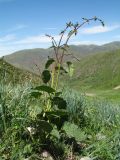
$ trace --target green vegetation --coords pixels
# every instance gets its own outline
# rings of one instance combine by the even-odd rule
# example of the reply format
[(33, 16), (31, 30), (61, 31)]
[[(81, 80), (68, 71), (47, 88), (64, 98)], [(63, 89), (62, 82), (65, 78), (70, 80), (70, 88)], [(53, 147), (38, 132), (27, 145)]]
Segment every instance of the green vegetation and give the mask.
[[(73, 53), (73, 55), (69, 55), (69, 57), (74, 63), (75, 72), (73, 77), (75, 77), (76, 78), (71, 78), (71, 81), (69, 81), (70, 87), (72, 86), (73, 88), (86, 93), (94, 94), (96, 97), (106, 99), (110, 99), (113, 101), (119, 101), (119, 89), (113, 89), (116, 87), (120, 85), (120, 42), (113, 42), (108, 44), (100, 46), (90, 45), (86, 46), (82, 45), (76, 46), (71, 46), (67, 49), (69, 54)], [(31, 71), (38, 74), (39, 76), (41, 72), (42, 72), (44, 64), (47, 59), (48, 55), (51, 56), (53, 55), (53, 49), (34, 49), (30, 50), (26, 50), (17, 52), (5, 57), (5, 60), (17, 67), (26, 70)], [(67, 61), (68, 56), (66, 56), (64, 61)], [(79, 61), (75, 60), (76, 56)], [(68, 84), (68, 80), (67, 78), (67, 82)], [(74, 54), (74, 59), (73, 57)]]
[(30, 71), (34, 73), (38, 73), (39, 75), (39, 68), (41, 71), (41, 66), (43, 70), (43, 65), (44, 65), (46, 60), (47, 60), (48, 55), (51, 56), (51, 51), (48, 49), (29, 49), (27, 50), (19, 51), (7, 56), (5, 56), (5, 60), (9, 63), (13, 65), (18, 68), (23, 69), (21, 70), (26, 70)]
[[(54, 51), (54, 56), (48, 58), (42, 71), (40, 71), (40, 77), (16, 68), (6, 62), (2, 58), (0, 65), (1, 69), (0, 76), (1, 76), (0, 83), (0, 160), (32, 160), (36, 159), (72, 160), (76, 160), (86, 156), (92, 159), (99, 160), (120, 160), (120, 140), (119, 136), (120, 130), (120, 106), (117, 104), (109, 103), (99, 99), (93, 100), (95, 99), (90, 100), (81, 93), (67, 88), (64, 84), (64, 89), (61, 85), (61, 79), (69, 80), (71, 86), (77, 84), (83, 86), (83, 90), (86, 82), (88, 90), (92, 88), (97, 92), (97, 88), (100, 90), (116, 86), (119, 79), (118, 72), (116, 66), (114, 73), (115, 77), (114, 84), (110, 85), (109, 79), (111, 75), (108, 74), (110, 61), (112, 60), (112, 55), (109, 53), (106, 58), (109, 63), (106, 63), (104, 72), (102, 65), (97, 66), (98, 60), (102, 64), (104, 61), (106, 54), (97, 55), (93, 56), (94, 61), (90, 63), (87, 61), (92, 60), (92, 56), (87, 58), (83, 59), (82, 63), (76, 64), (77, 69), (75, 73), (76, 79), (72, 78), (74, 69), (72, 61), (64, 61), (65, 56), (69, 53), (65, 52), (69, 49), (68, 43), (71, 36), (77, 35), (79, 28), (92, 21), (99, 21), (104, 26), (104, 22), (96, 17), (89, 19), (83, 18), (83, 23), (77, 23), (73, 24), (72, 22), (67, 23), (64, 30), (60, 34), (60, 38), (58, 42), (50, 35), (46, 35), (51, 39), (52, 45), (51, 47)], [(93, 77), (93, 73), (97, 76), (95, 81), (88, 78)], [(67, 34), (66, 42), (63, 42), (63, 37)], [(104, 81), (100, 82), (99, 77), (103, 78), (106, 76)], [(91, 68), (94, 63), (95, 68), (91, 72)], [(114, 53), (114, 57), (115, 65), (117, 60)], [(82, 72), (78, 73), (79, 67), (81, 67)], [(68, 73), (71, 79), (65, 78)], [(119, 51), (114, 52), (119, 55)], [(79, 84), (78, 84), (78, 79), (80, 79)]]
[(76, 72), (75, 74), (77, 78), (75, 79), (76, 81), (78, 80), (82, 81), (81, 84), (84, 85), (84, 83), (89, 86), (89, 88), (107, 89), (112, 89), (118, 85), (120, 84), (120, 50), (115, 50), (117, 51), (113, 51), (108, 53), (95, 54), (97, 55), (87, 57), (81, 60), (81, 62), (76, 64), (76, 68), (75, 72)]
[(83, 96), (77, 92), (67, 89), (63, 91), (63, 96), (67, 103), (67, 110), (69, 114), (68, 121), (64, 124), (63, 128), (68, 136), (66, 137), (65, 135), (60, 138), (59, 132), (54, 128), (51, 134), (52, 142), (47, 141), (44, 145), (40, 142), (41, 134), (39, 138), (35, 139), (36, 134), (34, 134), (34, 123), (36, 119), (37, 115), (41, 114), (41, 99), (37, 100), (33, 98), (31, 99), (28, 94), (30, 90), (31, 86), (27, 84), (23, 86), (19, 85), (13, 88), (13, 86), (6, 86), (7, 94), (5, 92), (3, 99), (0, 100), (3, 105), (4, 101), (7, 108), (6, 109), (6, 119), (5, 123), (7, 128), (5, 134), (3, 131), (3, 122), (0, 118), (0, 133), (2, 133), (0, 140), (0, 157), (2, 160), (13, 159), (19, 159), (21, 160), (29, 157), (29, 159), (40, 159), (44, 150), (48, 149), (50, 150), (46, 150), (53, 155), (55, 154), (58, 157), (55, 159), (60, 159), (59, 156), (62, 155), (63, 160), (65, 155), (66, 157), (72, 155), (71, 157), (77, 160), (84, 156), (89, 156), (89, 157), (101, 160), (119, 160), (120, 156), (119, 154), (120, 150), (120, 145), (119, 147), (120, 140), (119, 136), (120, 132), (120, 106), (111, 104), (107, 102), (96, 101), (90, 102)]
[[(42, 71), (44, 65), (46, 61), (48, 56), (52, 56), (54, 52), (53, 49), (44, 49), (38, 48), (36, 49), (31, 49), (19, 51), (9, 55), (5, 56), (5, 60), (9, 63), (15, 66), (16, 67), (37, 73), (39, 74), (39, 71), (38, 66)], [(93, 45), (70, 45), (68, 49), (67, 49), (69, 54), (71, 54), (72, 54), (79, 59), (80, 59), (89, 55), (92, 55), (98, 53), (109, 52), (114, 51), (120, 49), (120, 42), (112, 42), (101, 46)], [(71, 56), (69, 55), (69, 59), (72, 59), (73, 61), (73, 56), (71, 55)], [(36, 67), (37, 64), (38, 67)], [(66, 58), (68, 58), (67, 56)]]
[(15, 85), (16, 84), (18, 84), (23, 83), (27, 81), (32, 82), (37, 82), (39, 79), (40, 78), (36, 75), (30, 72), (22, 70), (11, 65), (4, 60), (4, 58), (1, 58), (0, 61), (0, 77), (1, 81), (3, 80), (7, 84), (10, 82)]
[[(106, 98), (108, 99), (115, 100), (120, 99), (119, 91), (120, 79), (120, 50), (116, 50), (111, 52), (105, 53), (101, 53), (90, 56), (84, 57), (86, 58), (81, 59), (81, 61), (75, 64), (75, 72), (73, 77), (76, 77), (70, 80), (70, 86), (78, 90), (83, 90), (83, 92), (90, 93), (94, 94), (96, 97)], [(118, 87), (118, 88), (115, 87), (119, 86)]]

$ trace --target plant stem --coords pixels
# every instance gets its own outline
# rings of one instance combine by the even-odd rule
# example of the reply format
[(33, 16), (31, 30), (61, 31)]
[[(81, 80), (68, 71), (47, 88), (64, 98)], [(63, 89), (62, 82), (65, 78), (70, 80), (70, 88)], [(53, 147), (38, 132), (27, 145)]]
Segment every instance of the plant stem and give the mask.
[(53, 69), (52, 72), (52, 78), (51, 83), (51, 87), (54, 88), (54, 83), (55, 73), (55, 69)]
[(60, 70), (61, 64), (59, 62), (58, 67), (58, 71), (57, 75), (56, 79), (57, 77), (56, 81), (55, 90), (57, 90), (59, 80)]

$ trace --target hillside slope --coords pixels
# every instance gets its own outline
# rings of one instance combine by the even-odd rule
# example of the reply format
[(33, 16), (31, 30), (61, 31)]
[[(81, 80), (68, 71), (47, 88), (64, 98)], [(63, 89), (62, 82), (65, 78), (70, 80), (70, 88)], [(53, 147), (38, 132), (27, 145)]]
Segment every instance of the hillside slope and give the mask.
[(75, 64), (75, 72), (73, 77), (76, 77), (70, 80), (70, 85), (75, 86), (73, 87), (79, 88), (83, 87), (95, 89), (112, 89), (115, 87), (120, 85), (120, 50), (116, 50), (116, 51), (107, 52), (103, 53), (95, 54), (97, 55), (88, 56), (84, 58), (79, 62)]
[(17, 83), (17, 84), (21, 83), (24, 84), (24, 82), (31, 81), (31, 82), (35, 82), (38, 78), (37, 76), (27, 71), (22, 70), (13, 66), (7, 62), (2, 58), (0, 60), (0, 80), (5, 82), (7, 84), (11, 82), (15, 84)]
[[(16, 52), (7, 56), (5, 56), (5, 60), (9, 63), (23, 70), (24, 69), (34, 73), (38, 73), (38, 68), (40, 69), (43, 65), (49, 54), (50, 55), (52, 54), (50, 50), (46, 49), (26, 49), (28, 50), (24, 50)], [(37, 64), (37, 68), (36, 66)]]
[[(11, 64), (19, 68), (23, 69), (36, 73), (40, 72), (38, 71), (39, 69), (42, 70), (44, 64), (48, 56), (49, 56), (53, 55), (53, 51), (50, 49), (43, 49), (37, 48), (39, 49), (31, 49), (19, 51), (14, 53), (7, 56), (5, 56), (5, 60)], [(114, 51), (115, 50), (120, 49), (120, 42), (113, 42), (101, 46), (95, 45), (81, 45), (75, 46), (77, 45), (71, 45), (68, 51), (70, 53), (75, 54), (73, 55), (80, 59), (89, 55), (92, 55), (98, 53)], [(37, 64), (37, 68), (36, 66)]]

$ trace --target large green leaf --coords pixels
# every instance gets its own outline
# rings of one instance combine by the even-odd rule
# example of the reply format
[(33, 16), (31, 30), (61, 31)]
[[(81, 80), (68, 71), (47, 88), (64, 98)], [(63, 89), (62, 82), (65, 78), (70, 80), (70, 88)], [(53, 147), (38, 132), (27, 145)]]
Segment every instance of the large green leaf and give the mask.
[(68, 120), (68, 114), (66, 110), (54, 110), (56, 111), (46, 112), (46, 114), (49, 120), (52, 124), (56, 125), (58, 130), (60, 130), (62, 127), (64, 123), (64, 122)]
[(58, 110), (50, 111), (46, 112), (47, 116), (61, 117), (64, 116), (68, 115), (68, 112), (66, 110), (62, 109), (63, 110)]
[(37, 98), (41, 96), (43, 94), (39, 91), (32, 91), (30, 94), (32, 97)]
[(54, 89), (50, 87), (45, 85), (40, 85), (42, 86), (38, 86), (33, 89), (36, 90), (45, 92), (50, 93), (54, 93), (56, 91)]
[(57, 138), (58, 139), (60, 139), (60, 134), (57, 128), (55, 127), (54, 127), (51, 133), (51, 135)]
[(48, 122), (44, 120), (40, 120), (38, 123), (39, 129), (48, 133), (50, 133), (51, 132), (53, 128), (51, 124)]
[(61, 97), (57, 97), (57, 96), (53, 98), (52, 101), (55, 106), (56, 104), (58, 108), (61, 109), (66, 109), (67, 105), (66, 101), (62, 98)]
[(63, 93), (61, 92), (57, 92), (56, 91), (55, 96), (59, 96)]
[(55, 60), (53, 58), (49, 58), (45, 65), (45, 67), (47, 70), (50, 66)]
[(82, 131), (81, 128), (80, 128), (76, 125), (72, 123), (68, 122), (66, 122), (63, 127), (64, 132), (65, 131), (69, 138), (75, 137), (74, 138), (78, 141), (84, 141), (87, 137), (85, 133), (85, 132)]
[(44, 70), (42, 73), (42, 79), (44, 83), (48, 83), (49, 82), (51, 78), (51, 74), (49, 70)]

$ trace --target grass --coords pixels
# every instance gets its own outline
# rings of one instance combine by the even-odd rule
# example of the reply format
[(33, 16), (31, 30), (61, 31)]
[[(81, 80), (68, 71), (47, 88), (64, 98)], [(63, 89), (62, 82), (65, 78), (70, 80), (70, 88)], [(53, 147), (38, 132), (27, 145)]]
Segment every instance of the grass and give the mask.
[(37, 75), (33, 74), (30, 72), (23, 70), (20, 69), (13, 66), (8, 63), (2, 58), (0, 60), (0, 79), (4, 79), (6, 84), (8, 84), (10, 81), (13, 85), (18, 84), (22, 83), (20, 84), (22, 84), (27, 81), (30, 82), (37, 83), (37, 81), (40, 81), (39, 77)]
[[(79, 159), (84, 156), (90, 157), (96, 160), (120, 160), (120, 136), (120, 107), (119, 103), (120, 101), (120, 97), (119, 90), (114, 90), (113, 87), (119, 84), (119, 76), (116, 71), (116, 77), (112, 84), (107, 79), (102, 82), (99, 78), (105, 75), (103, 71), (96, 79), (95, 84), (91, 83), (90, 75), (87, 73), (89, 77), (84, 81), (79, 81), (79, 76), (75, 81), (71, 80), (69, 84), (75, 88), (75, 90), (67, 88), (63, 88), (62, 96), (66, 100), (67, 104), (68, 119), (62, 128), (62, 132), (61, 133), (54, 127), (50, 136), (42, 136), (42, 132), (37, 132), (34, 137), (34, 126), (39, 131), (38, 123), (36, 126), (36, 123), (41, 114), (42, 108), (44, 107), (42, 103), (41, 96), (37, 99), (30, 97), (30, 91), (32, 87), (36, 84), (24, 77), (25, 73), (17, 70), (10, 65), (1, 60), (1, 68), (2, 68), (0, 84), (0, 160), (24, 160), (26, 159), (31, 160), (38, 159), (42, 159), (41, 155), (45, 149), (49, 147), (49, 150), (46, 150), (56, 159), (66, 159), (71, 156), (71, 159)], [(17, 77), (18, 73), (21, 78), (18, 79), (21, 81), (12, 81), (11, 73), (7, 73), (5, 69), (13, 73), (13, 70), (16, 77)], [(95, 96), (86, 96), (82, 93), (91, 93)], [(30, 127), (33, 131), (28, 131)], [(98, 86), (98, 81), (100, 82), (100, 86)], [(104, 86), (108, 83), (107, 87)], [(103, 54), (102, 57), (106, 56)], [(119, 55), (119, 50), (117, 54)], [(118, 67), (120, 65), (117, 63)], [(54, 157), (57, 155), (57, 158)], [(117, 57), (115, 61), (117, 61)]]
[(116, 90), (112, 89), (105, 90), (101, 89), (103, 90), (95, 89), (88, 89), (84, 88), (86, 89), (80, 89), (78, 90), (77, 88), (77, 91), (82, 92), (87, 95), (88, 99), (94, 99), (105, 100), (106, 101), (115, 103), (115, 104), (120, 102), (120, 90)]
[[(86, 147), (84, 151), (82, 152), (87, 156), (89, 156), (96, 159), (101, 160), (105, 160), (103, 159), (110, 160), (116, 160), (120, 158), (119, 152), (120, 148), (119, 144), (120, 140), (119, 138), (120, 128), (120, 107), (117, 103), (116, 105), (112, 103), (104, 101), (98, 100), (91, 101), (87, 99), (83, 96), (81, 97), (79, 93), (76, 95), (79, 95), (79, 102), (81, 102), (82, 103), (82, 107), (81, 109), (81, 104), (78, 108), (79, 112), (82, 109), (84, 117), (84, 123), (82, 122), (84, 124), (82, 128), (81, 129), (81, 133), (84, 133), (84, 138), (86, 135), (86, 139), (83, 138), (83, 141), (86, 145)], [(68, 94), (67, 92), (67, 98), (69, 101), (68, 103), (72, 105), (68, 105), (71, 109), (71, 106), (73, 106), (72, 111), (72, 115), (73, 115), (74, 111), (77, 118), (77, 114), (79, 118), (77, 119), (83, 118), (80, 116), (78, 110), (77, 113), (74, 105), (73, 105), (74, 101), (77, 101), (78, 103), (78, 100), (75, 95), (76, 93), (75, 94), (71, 96), (71, 90)], [(80, 99), (82, 99), (82, 102), (81, 101)], [(69, 94), (69, 99), (68, 97)]]
[(74, 63), (75, 67), (75, 69), (73, 77), (70, 79), (69, 79), (65, 77), (65, 82), (63, 83), (67, 83), (69, 87), (74, 89), (80, 92), (92, 94), (95, 96), (89, 96), (89, 99), (98, 98), (98, 99), (112, 101), (116, 103), (116, 102), (120, 102), (120, 93), (119, 95), (120, 89), (115, 90), (114, 88), (120, 85), (120, 50), (116, 50), (118, 51), (113, 51), (106, 53), (100, 53), (93, 55), (89, 56), (85, 56), (87, 57), (81, 59), (80, 62), (76, 62)]
[[(73, 136), (78, 143), (82, 146), (79, 150), (74, 153), (74, 156), (79, 159), (84, 156), (88, 156), (93, 158), (96, 160), (119, 160), (120, 156), (119, 154), (120, 148), (119, 144), (120, 142), (119, 136), (120, 130), (120, 106), (117, 104), (109, 103), (105, 101), (95, 100), (90, 101), (83, 95), (76, 91), (70, 90), (68, 88), (63, 90), (63, 96), (66, 100), (68, 105), (67, 106), (67, 110), (69, 113), (69, 120), (64, 124), (64, 129), (69, 138), (73, 138)], [(34, 119), (41, 111), (40, 107), (41, 105), (40, 99), (30, 101), (28, 94), (32, 84), (26, 83), (23, 85), (17, 85), (14, 87), (10, 85), (2, 86), (0, 85), (1, 92), (4, 86), (4, 95), (2, 92), (2, 96), (0, 102), (1, 106), (3, 103), (6, 110), (5, 115), (6, 119), (5, 120), (6, 128), (4, 131), (4, 126), (3, 119), (0, 119), (1, 131), (0, 130), (1, 135), (0, 142), (0, 157), (3, 160), (12, 159), (16, 159), (20, 160), (31, 157), (40, 156), (39, 152), (36, 153), (35, 148), (41, 148), (36, 141), (31, 141), (30, 137), (27, 139), (24, 137), (28, 135), (27, 127), (31, 126), (31, 119)], [(69, 144), (66, 144), (66, 138), (63, 142), (59, 141), (59, 133), (54, 132), (54, 135), (58, 137), (58, 140), (55, 138), (56, 143), (59, 143), (59, 147), (62, 147), (66, 154), (71, 153), (71, 148)], [(0, 109), (1, 118), (3, 118), (3, 114)]]
[(102, 53), (91, 56), (89, 56), (81, 60), (81, 62), (77, 63), (75, 67), (76, 68), (75, 73), (75, 77), (78, 77), (73, 79), (72, 78), (71, 85), (73, 82), (74, 86), (76, 83), (76, 86), (89, 86), (89, 88), (100, 89), (112, 89), (120, 84), (120, 50), (116, 50), (118, 51), (114, 51), (106, 53)]

